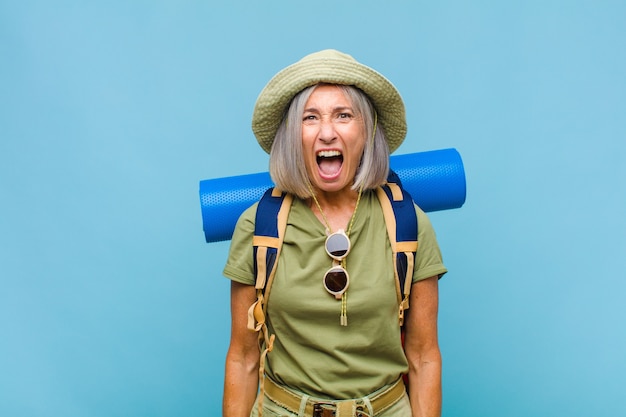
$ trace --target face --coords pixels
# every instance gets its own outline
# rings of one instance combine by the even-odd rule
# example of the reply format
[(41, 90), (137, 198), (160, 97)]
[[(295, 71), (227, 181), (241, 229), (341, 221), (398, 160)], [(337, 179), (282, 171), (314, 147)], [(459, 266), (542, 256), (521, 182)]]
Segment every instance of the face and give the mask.
[(318, 191), (329, 193), (339, 192), (349, 190), (353, 183), (365, 146), (365, 131), (362, 118), (356, 115), (351, 102), (339, 87), (330, 85), (322, 85), (315, 89), (305, 104), (302, 126), (302, 136), (305, 165), (310, 179), (314, 188)]

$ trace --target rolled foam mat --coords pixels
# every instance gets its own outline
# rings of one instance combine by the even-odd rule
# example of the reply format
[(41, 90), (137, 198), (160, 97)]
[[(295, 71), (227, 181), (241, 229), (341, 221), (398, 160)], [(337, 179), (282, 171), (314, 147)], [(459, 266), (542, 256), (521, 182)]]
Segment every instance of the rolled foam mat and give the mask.
[[(390, 156), (390, 167), (399, 177), (404, 188), (410, 193), (414, 200), (424, 211), (428, 212), (459, 208), (464, 204), (466, 196), (466, 183), (462, 159), (454, 148)], [(231, 239), (237, 221), (242, 212), (258, 200), (273, 183), (268, 172), (258, 173), (204, 180), (200, 181), (200, 198), (204, 231), (206, 242), (217, 242)]]

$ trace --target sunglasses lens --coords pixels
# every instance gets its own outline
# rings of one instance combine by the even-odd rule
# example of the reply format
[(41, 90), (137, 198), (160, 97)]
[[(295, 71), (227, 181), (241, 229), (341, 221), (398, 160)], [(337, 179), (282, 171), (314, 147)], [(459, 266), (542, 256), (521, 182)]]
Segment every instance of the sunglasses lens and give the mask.
[(348, 237), (343, 233), (334, 233), (328, 237), (326, 241), (326, 249), (329, 255), (335, 259), (339, 259), (346, 256), (350, 248), (350, 242)]
[(339, 293), (345, 290), (348, 282), (348, 278), (346, 272), (343, 268), (339, 267), (334, 267), (329, 270), (326, 274), (324, 280), (325, 287), (332, 293)]

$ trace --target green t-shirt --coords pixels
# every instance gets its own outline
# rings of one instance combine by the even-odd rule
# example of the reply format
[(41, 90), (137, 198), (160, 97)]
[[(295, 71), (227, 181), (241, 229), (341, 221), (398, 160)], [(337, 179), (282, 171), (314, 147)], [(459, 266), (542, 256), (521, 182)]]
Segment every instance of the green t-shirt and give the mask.
[[(332, 265), (332, 260), (324, 250), (325, 228), (303, 201), (295, 198), (289, 216), (282, 249), (268, 302), (268, 325), (270, 333), (276, 335), (273, 350), (267, 355), (266, 374), (278, 383), (309, 395), (322, 398), (345, 399), (362, 397), (397, 380), (401, 374), (407, 372), (408, 364), (402, 348), (398, 320), (398, 304), (390, 245), (382, 209), (374, 192), (364, 192), (350, 233), (351, 249), (345, 264), (350, 280), (347, 296), (347, 326), (340, 326), (341, 301), (326, 292), (322, 280), (325, 273)], [(231, 243), (230, 253), (223, 274), (236, 282), (255, 285), (252, 241), (256, 208), (256, 203), (243, 213), (238, 222)], [(417, 207), (419, 246), (415, 262), (413, 282), (446, 272), (432, 226), (426, 214)]]

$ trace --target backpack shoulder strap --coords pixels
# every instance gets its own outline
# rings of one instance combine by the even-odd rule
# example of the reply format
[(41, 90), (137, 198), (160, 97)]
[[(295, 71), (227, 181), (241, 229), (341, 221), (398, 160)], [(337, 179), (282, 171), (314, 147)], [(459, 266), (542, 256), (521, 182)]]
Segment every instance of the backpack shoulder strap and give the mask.
[(254, 271), (256, 279), (255, 286), (257, 293), (257, 300), (250, 309), (248, 317), (248, 329), (259, 331), (265, 324), (265, 314), (271, 286), (276, 270), (278, 257), (280, 253), (284, 237), (288, 215), (293, 199), (292, 195), (282, 192), (276, 188), (269, 188), (258, 202), (255, 221), (255, 229), (253, 237), (253, 253)]
[(253, 252), (254, 272), (256, 277), (255, 284), (257, 299), (248, 310), (248, 329), (259, 332), (259, 343), (261, 350), (259, 369), (259, 380), (260, 398), (258, 406), (260, 416), (262, 408), (262, 400), (264, 393), (265, 362), (267, 355), (273, 348), (275, 335), (270, 335), (266, 322), (266, 313), (270, 290), (276, 271), (278, 258), (280, 254), (286, 228), (287, 220), (293, 198), (291, 194), (284, 193), (276, 188), (269, 188), (259, 200), (255, 221), (255, 229), (253, 237)]
[(415, 257), (418, 246), (418, 230), (417, 217), (413, 200), (409, 193), (402, 187), (399, 179), (395, 173), (391, 172), (387, 183), (376, 189), (377, 195), (381, 205), (385, 219), (388, 234), (391, 245), (399, 307), (399, 321), (402, 326), (404, 319), (404, 310), (409, 309), (409, 297), (411, 289)]

